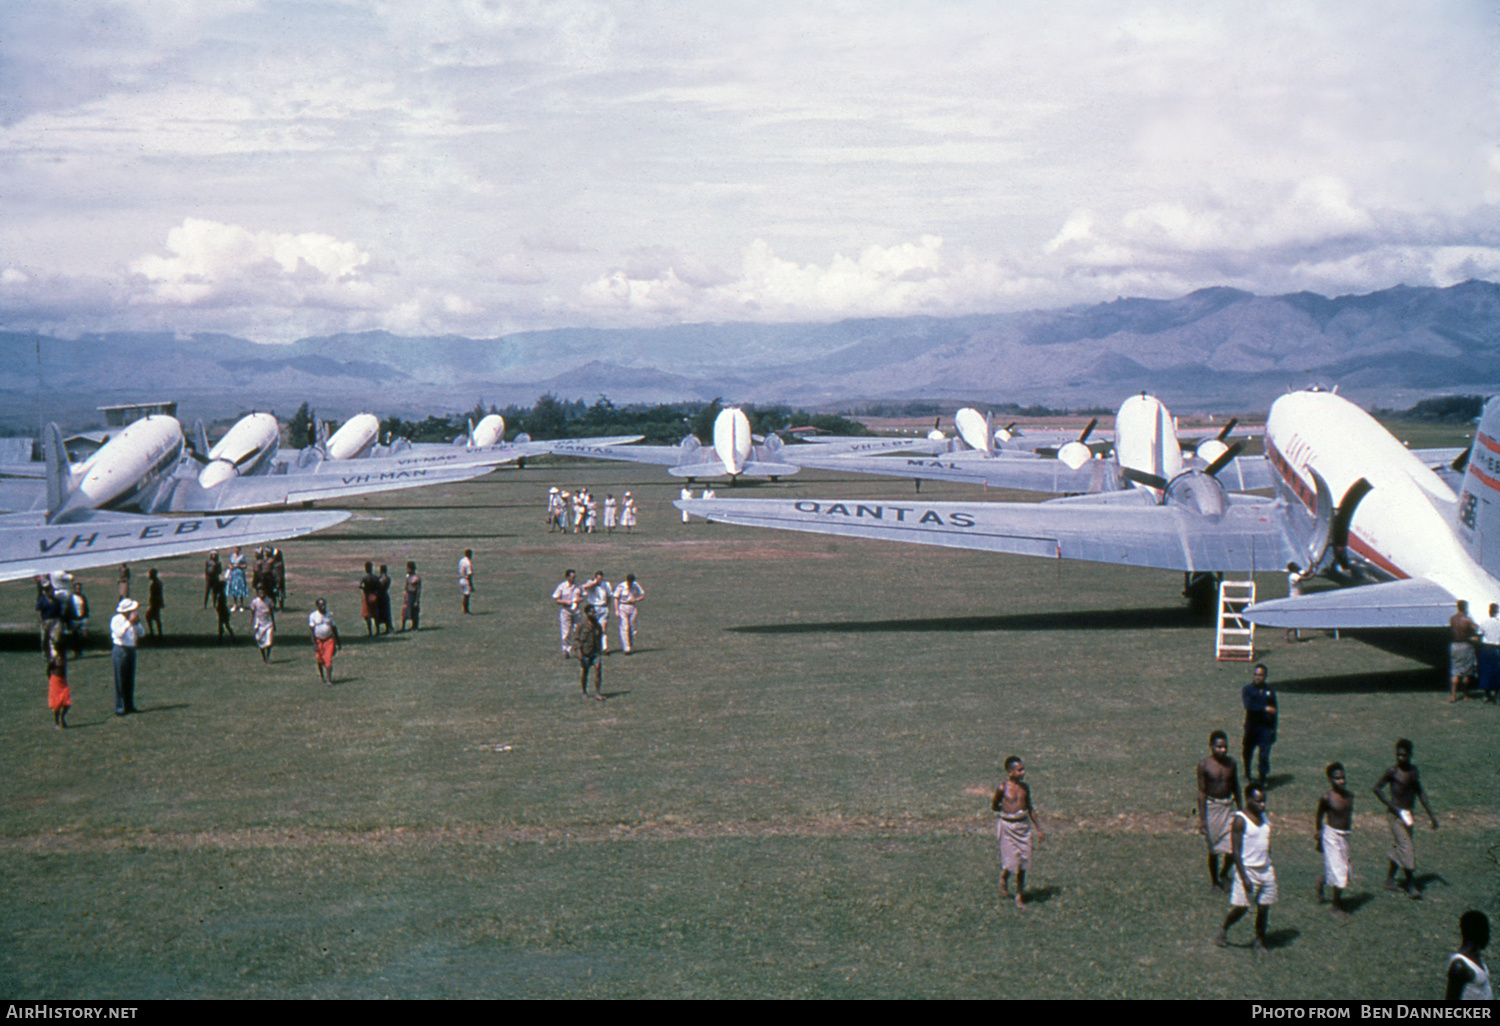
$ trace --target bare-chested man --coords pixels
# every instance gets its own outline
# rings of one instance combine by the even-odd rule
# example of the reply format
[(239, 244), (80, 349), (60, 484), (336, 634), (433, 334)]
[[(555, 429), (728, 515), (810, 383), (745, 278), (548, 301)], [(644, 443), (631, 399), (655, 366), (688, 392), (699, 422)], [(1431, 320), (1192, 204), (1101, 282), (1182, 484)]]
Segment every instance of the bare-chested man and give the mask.
[(1331, 889), (1330, 911), (1338, 919), (1347, 919), (1347, 913), (1340, 904), (1343, 890), (1348, 886), (1350, 871), (1349, 835), (1352, 828), (1353, 796), (1347, 789), (1345, 771), (1341, 763), (1333, 762), (1325, 770), (1331, 789), (1320, 798), (1315, 815), (1315, 847), (1323, 856), (1324, 870), (1317, 880), (1316, 893), (1320, 904), (1324, 899), (1325, 885)]
[[(1414, 881), (1415, 857), (1413, 837), (1414, 820), (1413, 811), (1414, 801), (1419, 801), (1429, 817), (1431, 828), (1437, 831), (1438, 823), (1431, 809), (1421, 783), (1418, 768), (1411, 762), (1413, 743), (1405, 738), (1397, 740), (1395, 750), (1396, 764), (1383, 773), (1374, 789), (1374, 794), (1388, 809), (1388, 821), (1393, 837), (1393, 846), (1388, 855), (1389, 864), (1385, 887), (1390, 890), (1404, 890), (1411, 899), (1421, 899), (1421, 893)], [(1396, 885), (1395, 874), (1398, 867), (1405, 871), (1404, 887)], [(1391, 790), (1389, 799), (1381, 791), (1387, 787)]]
[(1034, 811), (1029, 786), (1024, 782), (1025, 768), (1022, 760), (1014, 755), (1007, 758), (1004, 765), (1008, 778), (995, 791), (991, 805), (992, 811), (999, 813), (997, 836), (1001, 856), (1000, 897), (1002, 901), (1010, 897), (1009, 880), (1013, 871), (1016, 875), (1015, 907), (1024, 908), (1025, 873), (1030, 866), (1033, 844), (1033, 830), (1037, 841), (1042, 840), (1042, 831)]
[(1197, 764), (1197, 806), (1200, 833), (1204, 836), (1208, 847), (1207, 862), (1212, 891), (1226, 890), (1233, 859), (1231, 829), (1234, 812), (1243, 807), (1236, 763), (1228, 754), (1227, 733), (1217, 729), (1210, 736), (1210, 755)]
[(1450, 703), (1460, 701), (1474, 685), (1477, 672), (1476, 645), (1481, 639), (1482, 635), (1477, 625), (1469, 616), (1467, 600), (1457, 600), (1456, 611), (1449, 621), (1450, 631)]

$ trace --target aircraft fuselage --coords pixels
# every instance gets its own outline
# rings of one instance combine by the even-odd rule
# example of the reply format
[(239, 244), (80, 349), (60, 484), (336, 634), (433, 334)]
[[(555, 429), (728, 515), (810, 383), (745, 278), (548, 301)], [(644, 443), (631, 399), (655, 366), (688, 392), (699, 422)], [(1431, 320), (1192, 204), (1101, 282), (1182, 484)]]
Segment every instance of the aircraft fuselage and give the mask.
[(1469, 552), (1456, 530), (1459, 500), (1450, 487), (1367, 413), (1331, 392), (1303, 391), (1284, 396), (1273, 404), (1265, 431), (1266, 456), (1278, 480), (1278, 490), (1290, 501), (1316, 513), (1314, 470), (1326, 481), (1336, 503), (1360, 477), (1374, 486), (1367, 499), (1358, 506), (1350, 526), (1349, 547), (1378, 577), (1391, 578), (1430, 578), (1474, 603), (1492, 601), (1500, 592), (1500, 586)]

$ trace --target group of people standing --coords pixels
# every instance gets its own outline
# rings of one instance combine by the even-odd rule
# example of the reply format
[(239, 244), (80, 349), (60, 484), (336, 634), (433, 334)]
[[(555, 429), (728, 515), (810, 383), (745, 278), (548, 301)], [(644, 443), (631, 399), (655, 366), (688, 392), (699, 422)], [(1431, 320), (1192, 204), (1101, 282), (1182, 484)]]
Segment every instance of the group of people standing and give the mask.
[[(549, 489), (546, 516), (550, 534), (556, 532), (568, 533), (570, 524), (574, 533), (595, 533), (598, 523), (600, 504), (585, 487), (570, 493), (555, 486)], [(613, 533), (617, 526), (630, 533), (637, 522), (637, 507), (631, 492), (626, 491), (618, 502), (612, 493), (607, 493), (603, 501), (603, 526), (605, 533)]]
[(1456, 604), (1456, 612), (1450, 619), (1450, 703), (1466, 698), (1476, 683), (1484, 698), (1494, 704), (1500, 691), (1500, 604), (1490, 603), (1487, 617), (1477, 623), (1469, 616), (1468, 602), (1460, 599)]
[[(1208, 844), (1207, 865), (1212, 889), (1221, 891), (1231, 883), (1231, 909), (1216, 939), (1223, 946), (1228, 929), (1253, 906), (1257, 909), (1253, 947), (1258, 951), (1265, 948), (1265, 919), (1278, 894), (1269, 852), (1269, 821), (1266, 810), (1270, 750), (1276, 739), (1278, 712), (1276, 692), (1267, 683), (1266, 666), (1256, 665), (1251, 682), (1241, 691), (1245, 717), (1242, 758), (1249, 781), (1242, 798), (1237, 764), (1228, 753), (1228, 738), (1224, 731), (1214, 731), (1209, 738), (1210, 754), (1196, 766), (1198, 828)], [(1373, 792), (1385, 807), (1392, 836), (1385, 886), (1417, 900), (1422, 896), (1415, 879), (1414, 810), (1419, 803), (1435, 831), (1438, 825), (1412, 760), (1413, 742), (1403, 738), (1395, 744), (1395, 764), (1379, 778)], [(1320, 903), (1328, 889), (1332, 915), (1341, 919), (1348, 915), (1341, 898), (1350, 878), (1349, 836), (1353, 826), (1353, 800), (1341, 762), (1332, 762), (1324, 769), (1330, 788), (1319, 801), (1314, 818), (1315, 845), (1324, 858), (1324, 870), (1315, 887)]]
[[(72, 580), (71, 575), (61, 573), (37, 578), (37, 604), (48, 685), (48, 703), (53, 715), (55, 729), (67, 729), (66, 717), (73, 703), (68, 679), (69, 651), (74, 659), (81, 658), (88, 635), (90, 606), (81, 581)], [(153, 634), (160, 635), (160, 611), (164, 604), (161, 583), (154, 568), (149, 571), (151, 603), (146, 623), (142, 621), (140, 603), (129, 596), (129, 567), (121, 565), (120, 594), (110, 625), (115, 715), (126, 716), (136, 712), (134, 699), (136, 652), (139, 641), (146, 635), (148, 623), (154, 622)]]
[(561, 650), (564, 658), (578, 658), (581, 665), (581, 690), (586, 697), (591, 671), (595, 685), (594, 698), (602, 700), (602, 658), (608, 651), (608, 621), (612, 613), (617, 617), (620, 646), (627, 656), (634, 651), (637, 622), (637, 608), (644, 599), (644, 590), (631, 572), (617, 585), (610, 585), (601, 569), (583, 584), (578, 583), (575, 569), (569, 568), (551, 596), (558, 609)]

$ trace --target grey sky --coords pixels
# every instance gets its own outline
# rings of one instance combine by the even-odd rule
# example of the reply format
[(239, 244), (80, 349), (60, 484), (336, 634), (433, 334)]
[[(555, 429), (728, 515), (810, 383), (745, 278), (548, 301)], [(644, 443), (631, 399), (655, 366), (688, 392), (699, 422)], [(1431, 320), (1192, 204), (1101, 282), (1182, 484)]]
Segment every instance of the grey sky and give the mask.
[(1205, 285), (1336, 294), (1500, 276), (1500, 108), (1495, 81), (1500, 23), (1494, 2), (1179, 3), (871, 2), (650, 3), (308, 0), (9, 0), (0, 7), (0, 326), (72, 333), (112, 329), (219, 330), (270, 342), (351, 329), (486, 336), (537, 327), (963, 313), (1180, 293)]

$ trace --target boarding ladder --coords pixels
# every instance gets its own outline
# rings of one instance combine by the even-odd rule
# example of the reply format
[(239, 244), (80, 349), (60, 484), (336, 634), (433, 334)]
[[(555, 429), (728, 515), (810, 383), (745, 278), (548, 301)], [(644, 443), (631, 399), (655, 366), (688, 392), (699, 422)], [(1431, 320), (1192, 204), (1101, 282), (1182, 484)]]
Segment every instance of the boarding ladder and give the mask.
[(1255, 584), (1253, 580), (1225, 580), (1220, 581), (1219, 602), (1215, 642), (1217, 661), (1251, 661), (1254, 657), (1254, 625), (1243, 617), (1243, 611), (1255, 601)]

